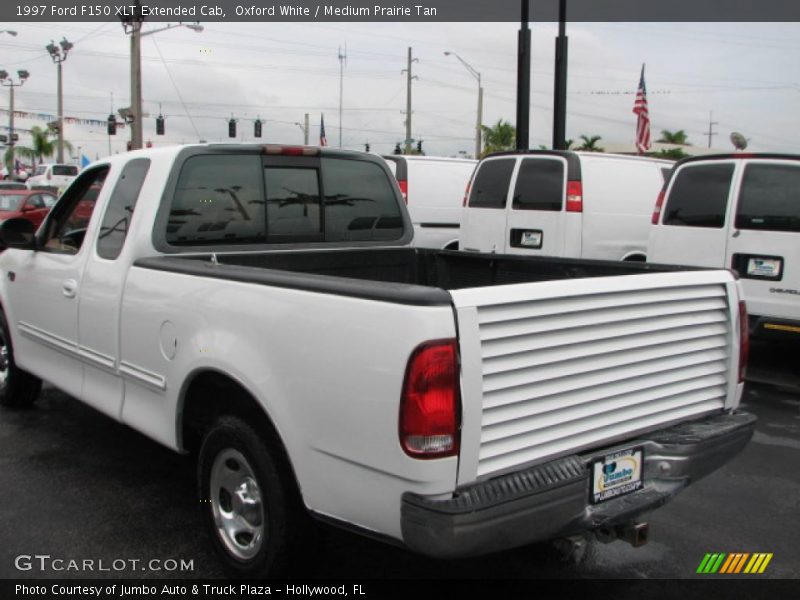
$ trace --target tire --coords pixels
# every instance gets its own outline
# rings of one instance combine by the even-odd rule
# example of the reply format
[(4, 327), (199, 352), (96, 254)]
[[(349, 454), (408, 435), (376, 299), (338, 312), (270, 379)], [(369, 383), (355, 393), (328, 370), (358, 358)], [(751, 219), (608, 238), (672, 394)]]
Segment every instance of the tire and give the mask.
[(219, 419), (208, 431), (203, 440), (198, 459), (198, 489), (203, 518), (215, 549), (229, 575), (236, 577), (257, 578), (284, 575), (296, 550), (300, 547), (307, 531), (309, 518), (302, 505), (292, 473), (277, 442), (259, 433), (239, 418), (228, 416)]
[(0, 405), (18, 407), (27, 407), (31, 406), (39, 394), (42, 384), (40, 379), (17, 367), (14, 359), (12, 343), (7, 322), (4, 313), (0, 312)]

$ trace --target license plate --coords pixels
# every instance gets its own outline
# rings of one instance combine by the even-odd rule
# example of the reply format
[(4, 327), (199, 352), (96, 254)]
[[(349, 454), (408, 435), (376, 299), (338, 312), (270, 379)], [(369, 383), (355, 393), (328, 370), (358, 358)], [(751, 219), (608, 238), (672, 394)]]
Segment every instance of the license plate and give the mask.
[(613, 453), (593, 462), (591, 470), (592, 476), (592, 491), (591, 500), (594, 505), (641, 489), (643, 485), (642, 477), (644, 448), (636, 447)]
[(754, 258), (750, 258), (748, 262), (747, 271), (747, 275), (759, 277), (779, 277), (781, 273), (782, 263), (781, 259)]
[(522, 231), (521, 234), (520, 244), (523, 246), (527, 246), (531, 247), (540, 248), (542, 244), (542, 231)]

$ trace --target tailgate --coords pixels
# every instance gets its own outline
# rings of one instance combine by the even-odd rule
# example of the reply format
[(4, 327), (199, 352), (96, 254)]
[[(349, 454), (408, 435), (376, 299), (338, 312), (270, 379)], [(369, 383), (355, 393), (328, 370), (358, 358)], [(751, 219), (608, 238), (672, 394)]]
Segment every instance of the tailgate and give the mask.
[(699, 415), (734, 407), (738, 402), (737, 368), (739, 340), (735, 323), (738, 313), (736, 282), (728, 271), (694, 271), (575, 279), (456, 290), (451, 291), (457, 316), (462, 369), (462, 425), (459, 485), (535, 463), (551, 457), (571, 453)]

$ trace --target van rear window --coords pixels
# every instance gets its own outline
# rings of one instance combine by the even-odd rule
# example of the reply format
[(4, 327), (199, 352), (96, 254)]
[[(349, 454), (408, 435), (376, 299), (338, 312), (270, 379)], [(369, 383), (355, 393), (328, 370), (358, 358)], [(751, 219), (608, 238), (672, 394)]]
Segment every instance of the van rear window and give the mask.
[(800, 166), (784, 164), (748, 164), (745, 168), (736, 216), (735, 227), (740, 229), (800, 232)]
[(722, 163), (720, 164), (706, 164), (686, 166), (678, 171), (668, 197), (663, 224), (667, 225), (714, 228), (720, 228), (724, 226), (728, 196), (734, 167), (734, 163)]
[(564, 193), (564, 162), (556, 159), (537, 159), (523, 159), (518, 175), (512, 202), (512, 208), (520, 210), (561, 211)]
[(468, 204), (472, 208), (487, 208), (504, 209), (514, 167), (515, 159), (486, 160), (479, 168), (473, 182)]

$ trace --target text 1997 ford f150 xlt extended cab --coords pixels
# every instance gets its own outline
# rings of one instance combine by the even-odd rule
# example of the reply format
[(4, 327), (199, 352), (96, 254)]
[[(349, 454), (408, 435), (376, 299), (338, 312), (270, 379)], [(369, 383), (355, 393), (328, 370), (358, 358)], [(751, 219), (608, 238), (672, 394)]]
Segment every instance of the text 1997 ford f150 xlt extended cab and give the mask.
[(413, 230), (396, 183), (383, 160), (366, 154), (305, 147), (200, 145), (138, 151), (103, 159), (86, 168), (67, 189), (35, 235), (28, 221), (8, 220), (0, 228), (0, 280), (3, 404), (28, 404), (37, 396), (42, 379), (177, 451), (198, 453), (198, 491), (213, 544), (230, 572), (248, 576), (277, 573), (287, 562), (312, 515), (439, 558), (472, 555), (588, 532), (627, 537), (643, 515), (731, 458), (751, 437), (755, 418), (738, 410), (747, 338), (735, 278), (729, 271), (424, 250), (408, 247)]

